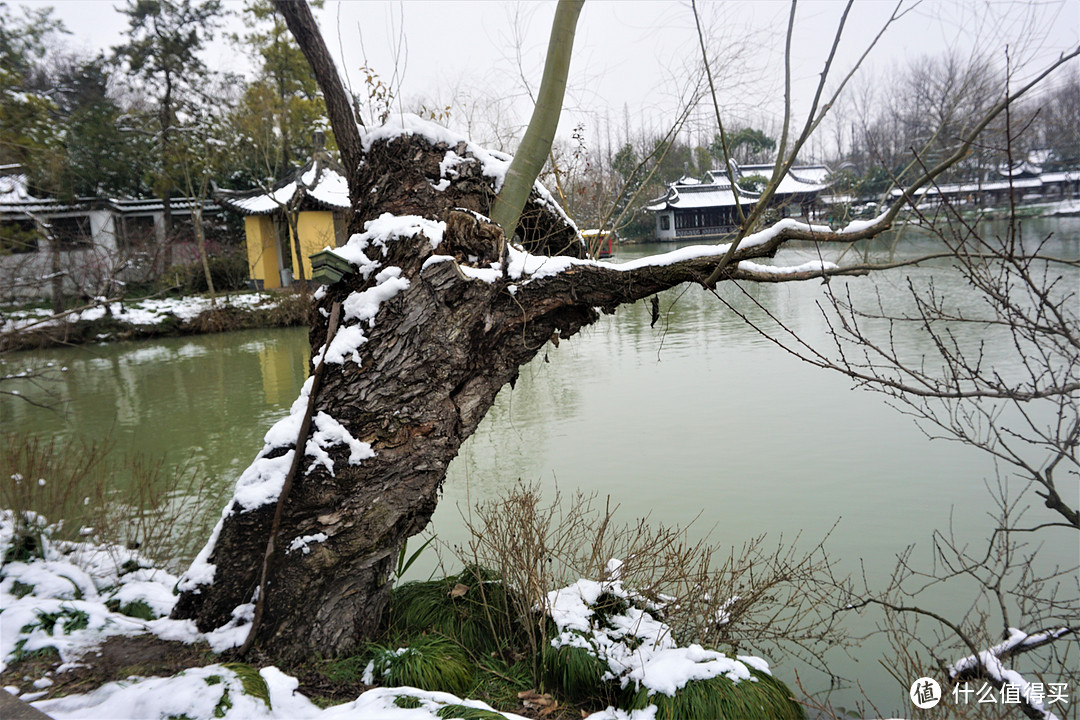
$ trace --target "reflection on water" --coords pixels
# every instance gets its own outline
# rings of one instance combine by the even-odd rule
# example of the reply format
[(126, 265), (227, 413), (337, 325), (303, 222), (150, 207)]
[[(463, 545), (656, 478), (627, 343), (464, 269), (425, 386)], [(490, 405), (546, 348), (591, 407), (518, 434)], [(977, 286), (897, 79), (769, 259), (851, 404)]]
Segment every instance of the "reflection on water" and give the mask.
[(120, 448), (137, 450), (171, 463), (194, 462), (210, 474), (230, 483), (259, 449), (265, 429), (292, 403), (307, 372), (306, 332), (301, 328), (179, 338), (13, 354), (4, 358), (11, 369), (48, 363), (68, 368), (42, 389), (21, 388), (28, 399), (49, 405), (47, 410), (9, 396), (0, 396), (0, 430), (18, 429), (37, 435), (63, 439), (78, 436), (95, 440), (109, 439)]
[[(929, 563), (930, 530), (952, 524), (961, 539), (982, 539), (990, 504), (982, 482), (994, 473), (985, 456), (957, 444), (930, 441), (904, 417), (884, 405), (880, 396), (853, 389), (851, 381), (804, 364), (766, 340), (710, 295), (693, 286), (661, 294), (661, 320), (652, 328), (647, 304), (627, 306), (555, 348), (549, 345), (503, 393), (451, 467), (432, 529), (451, 545), (464, 540), (459, 512), (521, 479), (572, 493), (576, 489), (612, 496), (624, 520), (646, 515), (665, 523), (688, 523), (733, 546), (763, 532), (815, 542), (839, 521), (828, 545), (849, 571), (859, 572), (861, 560), (872, 582), (883, 580), (906, 545), (920, 543), (917, 559)], [(8, 356), (8, 363), (54, 361), (70, 368), (55, 389), (60, 401), (54, 413), (0, 396), (0, 429), (21, 428), (41, 435), (111, 437), (121, 445), (168, 456), (173, 463), (194, 457), (225, 482), (231, 482), (261, 447), (262, 434), (292, 403), (306, 374), (307, 343), (304, 329), (258, 331)], [(810, 343), (822, 341), (826, 327), (818, 306), (824, 291), (819, 282), (721, 287), (721, 296), (756, 322), (768, 320), (758, 302)], [(931, 281), (958, 304), (974, 302), (964, 284), (942, 270), (912, 268), (875, 277), (833, 280), (834, 289), (895, 307), (907, 302), (908, 281), (921, 288)], [(876, 663), (886, 649), (880, 645), (864, 647), (861, 663), (835, 657), (835, 669), (860, 683), (884, 712), (899, 706), (906, 693)], [(1064, 221), (1031, 231), (1056, 229), (1054, 254), (1077, 256), (1079, 222)], [(933, 351), (919, 334), (908, 328), (897, 335), (899, 346), (916, 358)], [(894, 248), (896, 254), (926, 252), (928, 241), (908, 236)], [(816, 257), (811, 247), (788, 250), (776, 261), (794, 264)], [(1063, 565), (1077, 562), (1077, 548), (1067, 545), (1045, 551)], [(621, 248), (619, 261), (668, 248)]]

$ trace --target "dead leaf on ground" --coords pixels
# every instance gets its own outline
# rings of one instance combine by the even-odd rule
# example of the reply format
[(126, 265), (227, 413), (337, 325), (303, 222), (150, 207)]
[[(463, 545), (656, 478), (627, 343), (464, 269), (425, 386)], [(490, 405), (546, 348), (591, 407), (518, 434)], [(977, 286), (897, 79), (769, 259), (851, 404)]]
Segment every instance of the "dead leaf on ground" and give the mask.
[(526, 708), (540, 710), (540, 716), (546, 716), (557, 710), (558, 702), (549, 694), (540, 694), (533, 690), (519, 692), (518, 697)]

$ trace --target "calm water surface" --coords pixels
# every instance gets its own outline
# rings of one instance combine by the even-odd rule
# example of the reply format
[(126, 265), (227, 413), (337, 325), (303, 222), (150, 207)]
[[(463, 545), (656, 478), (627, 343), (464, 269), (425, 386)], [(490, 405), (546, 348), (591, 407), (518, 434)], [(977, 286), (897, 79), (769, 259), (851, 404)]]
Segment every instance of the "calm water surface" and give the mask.
[[(800, 533), (807, 548), (834, 528), (827, 545), (849, 573), (865, 570), (871, 580), (884, 581), (903, 548), (918, 542), (916, 557), (928, 563), (931, 530), (952, 525), (960, 536), (976, 542), (985, 535), (990, 504), (983, 483), (995, 470), (982, 454), (957, 444), (929, 440), (908, 419), (886, 406), (879, 395), (854, 389), (850, 380), (806, 365), (773, 345), (710, 295), (693, 287), (661, 295), (661, 321), (651, 328), (649, 308), (643, 302), (622, 309), (524, 367), (515, 389), (505, 388), (490, 413), (453, 463), (432, 528), (442, 542), (463, 542), (461, 511), (521, 479), (567, 494), (579, 489), (613, 497), (624, 521), (646, 514), (659, 523), (695, 523), (717, 540), (736, 546), (761, 533), (791, 538)], [(51, 361), (68, 368), (55, 388), (56, 410), (44, 410), (0, 396), (0, 430), (20, 429), (47, 437), (111, 438), (118, 446), (166, 456), (169, 462), (193, 461), (228, 485), (260, 449), (263, 432), (290, 406), (307, 372), (306, 330), (269, 330), (51, 351), (7, 357), (9, 367)], [(755, 319), (765, 320), (750, 298), (767, 307), (803, 339), (820, 342), (826, 328), (817, 304), (824, 296), (819, 283), (791, 283), (722, 289), (725, 298)], [(883, 712), (902, 708), (906, 693), (877, 665), (885, 647), (870, 640), (855, 659), (832, 658), (833, 668), (860, 684)], [(956, 295), (966, 290), (939, 269), (911, 269), (875, 278), (844, 281), (857, 297), (879, 292), (886, 302), (905, 303), (905, 278), (921, 286), (934, 274), (936, 286)], [(1080, 220), (1042, 222), (1033, 231), (1056, 231), (1054, 253), (1077, 255)], [(1046, 552), (1061, 564), (1080, 562), (1074, 543), (1066, 542)], [(640, 246), (619, 249), (618, 262), (671, 247)], [(928, 350), (915, 334), (896, 338), (914, 358)], [(785, 264), (813, 258), (805, 248), (780, 257)], [(848, 693), (833, 702), (851, 707), (858, 693)], [(804, 674), (808, 689), (822, 681)], [(790, 680), (790, 665), (776, 671)], [(925, 251), (919, 243), (903, 252)]]

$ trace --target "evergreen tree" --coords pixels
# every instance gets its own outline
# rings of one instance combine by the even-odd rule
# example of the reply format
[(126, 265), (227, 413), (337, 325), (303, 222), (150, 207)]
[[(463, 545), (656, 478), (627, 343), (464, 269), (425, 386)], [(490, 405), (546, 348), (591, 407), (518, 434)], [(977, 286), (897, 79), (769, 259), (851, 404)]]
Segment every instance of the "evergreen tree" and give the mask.
[(328, 148), (334, 149), (324, 102), (310, 67), (281, 17), (268, 0), (249, 0), (243, 10), (250, 32), (234, 38), (252, 52), (258, 64), (258, 76), (247, 87), (233, 115), (234, 130), (239, 136), (235, 160), (240, 176), (231, 179), (241, 184), (253, 182), (267, 184), (283, 177), (291, 170), (304, 164), (310, 156), (313, 131), (319, 128), (328, 136)]
[[(728, 138), (728, 149), (736, 163), (743, 164), (771, 162), (774, 156), (776, 145), (775, 139), (767, 136), (763, 131), (748, 127), (744, 127), (730, 134)], [(723, 147), (718, 133), (710, 147), (710, 151), (716, 162), (716, 167), (724, 168), (724, 158)]]
[(222, 11), (220, 0), (128, 0), (127, 5), (119, 9), (128, 17), (127, 43), (114, 48), (115, 56), (125, 63), (132, 76), (140, 79), (145, 93), (154, 99), (153, 118), (147, 123), (156, 141), (158, 166), (153, 173), (153, 190), (163, 201), (166, 236), (172, 236), (171, 195), (176, 185), (175, 150), (180, 110), (198, 101), (198, 88), (209, 72), (199, 55), (205, 44), (212, 38)]
[(53, 118), (56, 108), (47, 69), (47, 56), (57, 34), (66, 32), (59, 21), (51, 17), (52, 8), (31, 10), (23, 8), (22, 16), (14, 15), (5, 4), (0, 3), (0, 164), (20, 164), (28, 171), (32, 192), (46, 194), (52, 187), (50, 170), (55, 167), (59, 143), (59, 133)]
[(59, 176), (59, 192), (62, 196), (75, 197), (99, 194), (137, 196), (150, 190), (142, 181), (147, 148), (144, 136), (122, 132), (120, 128), (122, 109), (108, 94), (109, 72), (107, 59), (100, 55), (89, 60), (75, 60), (59, 71), (56, 86), (57, 123), (63, 128), (63, 164)]
[(1048, 152), (1044, 168), (1055, 170), (1076, 170), (1080, 165), (1080, 72), (1073, 66), (1072, 71), (1058, 88), (1048, 93), (1040, 104), (1040, 111), (1037, 118), (1038, 130), (1034, 149)]

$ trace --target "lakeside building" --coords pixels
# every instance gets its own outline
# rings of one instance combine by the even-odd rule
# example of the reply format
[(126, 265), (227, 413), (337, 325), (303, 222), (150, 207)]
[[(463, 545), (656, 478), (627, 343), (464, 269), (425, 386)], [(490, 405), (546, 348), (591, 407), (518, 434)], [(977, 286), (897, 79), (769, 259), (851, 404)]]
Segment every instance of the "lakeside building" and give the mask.
[[(64, 294), (100, 294), (108, 292), (108, 284), (138, 281), (155, 267), (160, 269), (168, 256), (175, 262), (191, 262), (195, 237), (191, 224), (192, 209), (186, 199), (176, 198), (170, 208), (173, 225), (172, 241), (167, 244), (164, 207), (160, 198), (138, 199), (91, 196), (66, 201), (30, 195), (26, 170), (20, 165), (0, 165), (0, 271), (5, 279), (0, 286), (0, 292), (7, 300), (47, 296), (56, 290), (55, 282), (62, 282)], [(204, 202), (201, 209), (204, 219), (217, 215), (222, 208), (211, 202)]]
[[(920, 204), (931, 206), (946, 202), (958, 205), (974, 205), (978, 207), (1006, 206), (1011, 199), (1018, 204), (1025, 204), (1080, 199), (1080, 169), (1062, 171), (1044, 172), (1038, 165), (1025, 161), (1010, 168), (998, 168), (999, 177), (991, 180), (936, 184), (921, 188), (914, 195), (920, 198)], [(890, 198), (893, 203), (905, 195), (903, 189), (895, 188), (890, 193)]]
[[(738, 165), (732, 163), (734, 182), (727, 170), (711, 170), (701, 180), (686, 176), (669, 185), (664, 195), (649, 202), (644, 209), (655, 216), (655, 236), (661, 241), (720, 237), (734, 232), (739, 225), (737, 203), (746, 214), (760, 199), (760, 193), (745, 188), (750, 178), (771, 176), (773, 165)], [(819, 195), (829, 187), (827, 179), (831, 171), (824, 165), (793, 166), (781, 181), (769, 205), (783, 217), (790, 216), (816, 218), (824, 208)]]

